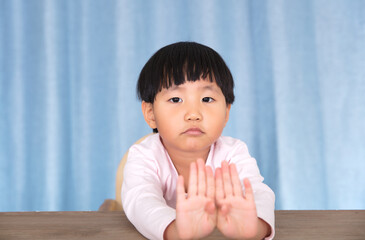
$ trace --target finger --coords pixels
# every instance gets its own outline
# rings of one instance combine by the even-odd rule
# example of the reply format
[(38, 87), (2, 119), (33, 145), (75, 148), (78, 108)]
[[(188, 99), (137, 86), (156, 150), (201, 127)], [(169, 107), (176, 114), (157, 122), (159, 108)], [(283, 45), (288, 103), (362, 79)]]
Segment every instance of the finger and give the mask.
[(221, 215), (225, 216), (229, 213), (230, 209), (230, 206), (227, 204), (225, 204), (221, 206), (219, 210), (220, 214), (223, 214)]
[(252, 187), (250, 182), (248, 178), (245, 178), (244, 180), (245, 194), (245, 198), (250, 201), (253, 201), (254, 200), (254, 196)]
[(189, 183), (188, 190), (188, 197), (193, 196), (197, 194), (197, 167), (195, 162), (192, 162), (190, 165)]
[(222, 172), (221, 168), (217, 168), (215, 171), (215, 182), (216, 188), (215, 192), (216, 200), (218, 203), (222, 200), (223, 200), (225, 196), (224, 193), (223, 181), (222, 176)]
[(229, 168), (230, 168), (231, 179), (233, 187), (233, 194), (236, 196), (242, 196), (243, 198), (243, 192), (242, 187), (237, 170), (236, 165), (234, 164), (230, 164)]
[(205, 208), (204, 210), (209, 214), (214, 214), (216, 210), (216, 209), (215, 205), (213, 201), (208, 201), (210, 202), (206, 203)]
[(204, 161), (202, 159), (198, 159), (197, 161), (198, 173), (198, 195), (204, 195), (205, 197), (206, 191), (206, 180), (205, 165)]
[(230, 195), (232, 195), (232, 184), (229, 169), (228, 163), (225, 161), (222, 162), (222, 167), (223, 183), (225, 195), (226, 197)]
[(206, 176), (207, 190), (206, 194), (208, 198), (213, 199), (214, 199), (215, 191), (215, 184), (213, 172), (211, 167), (210, 166), (206, 166)]
[(186, 199), (184, 185), (184, 177), (180, 175), (178, 178), (177, 191), (177, 203), (184, 201)]

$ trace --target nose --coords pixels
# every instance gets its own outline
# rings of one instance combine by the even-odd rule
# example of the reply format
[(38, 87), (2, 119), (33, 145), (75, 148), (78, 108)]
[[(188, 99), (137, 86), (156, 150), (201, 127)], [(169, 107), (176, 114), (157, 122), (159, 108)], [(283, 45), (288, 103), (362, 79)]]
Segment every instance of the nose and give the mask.
[(185, 120), (188, 121), (201, 121), (202, 119), (203, 118), (201, 113), (197, 107), (193, 107), (189, 108), (185, 115)]

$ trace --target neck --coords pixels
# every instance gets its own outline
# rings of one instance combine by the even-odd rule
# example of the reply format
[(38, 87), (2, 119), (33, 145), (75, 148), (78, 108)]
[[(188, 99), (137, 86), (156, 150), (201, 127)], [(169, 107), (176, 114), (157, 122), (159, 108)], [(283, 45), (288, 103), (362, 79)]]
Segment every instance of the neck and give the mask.
[(209, 148), (196, 152), (187, 152), (177, 151), (173, 149), (166, 149), (175, 167), (178, 171), (179, 174), (183, 174), (179, 171), (180, 169), (185, 170), (189, 170), (191, 162), (196, 162), (198, 158), (200, 158), (204, 160), (205, 163), (209, 155), (210, 147)]
[(183, 176), (184, 177), (184, 181), (185, 189), (187, 189), (189, 181), (190, 165), (193, 162), (195, 162), (200, 158), (204, 160), (205, 163), (207, 159), (209, 154), (210, 148), (210, 146), (205, 149), (198, 151), (194, 151), (188, 152), (184, 151), (180, 151), (176, 149), (169, 148), (165, 146), (166, 151), (167, 151), (174, 166), (178, 174)]

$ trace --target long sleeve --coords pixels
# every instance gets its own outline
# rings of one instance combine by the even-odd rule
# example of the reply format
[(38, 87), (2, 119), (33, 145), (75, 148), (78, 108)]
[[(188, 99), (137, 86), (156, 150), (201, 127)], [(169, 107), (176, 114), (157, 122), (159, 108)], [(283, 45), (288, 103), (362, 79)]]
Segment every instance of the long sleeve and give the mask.
[[(160, 163), (156, 161), (153, 157), (156, 151), (152, 152), (153, 143), (151, 147), (145, 148), (143, 146), (133, 147), (129, 150), (129, 156), (124, 171), (124, 179), (122, 189), (122, 201), (124, 210), (131, 223), (136, 227), (139, 232), (149, 239), (163, 239), (163, 233), (166, 228), (176, 217), (176, 213), (175, 209), (167, 204), (165, 198), (168, 197), (166, 192), (166, 181), (162, 180), (161, 172), (167, 172), (159, 166), (164, 166), (169, 165), (168, 161)], [(167, 185), (175, 185), (174, 181), (169, 181)], [(161, 159), (164, 159), (163, 152), (160, 152)], [(176, 193), (171, 193), (170, 196), (174, 195)]]
[[(171, 160), (160, 141), (157, 133), (140, 144), (132, 146), (129, 151), (129, 156), (124, 171), (124, 180), (122, 188), (122, 199), (123, 207), (128, 218), (137, 229), (146, 237), (150, 239), (162, 239), (164, 231), (168, 225), (176, 218), (176, 187), (178, 175)], [(271, 226), (271, 236), (266, 239), (272, 239), (275, 233), (274, 213), (275, 197), (273, 192), (267, 185), (263, 183), (263, 178), (260, 173), (255, 159), (251, 157), (246, 146), (242, 141), (228, 137), (220, 137), (215, 144), (212, 145), (210, 151), (206, 164), (215, 169), (220, 166), (223, 160), (236, 164), (240, 179), (248, 178), (252, 184), (258, 217), (262, 219)]]

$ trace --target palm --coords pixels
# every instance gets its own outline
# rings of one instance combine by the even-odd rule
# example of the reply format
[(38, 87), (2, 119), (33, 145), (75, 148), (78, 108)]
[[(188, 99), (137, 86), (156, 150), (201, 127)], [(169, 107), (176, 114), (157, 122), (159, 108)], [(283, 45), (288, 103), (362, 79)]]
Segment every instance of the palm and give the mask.
[(176, 223), (179, 231), (187, 233), (188, 232), (197, 238), (205, 236), (212, 232), (215, 227), (216, 219), (215, 214), (209, 214), (205, 209), (209, 208), (209, 205), (212, 204), (212, 201), (206, 197), (202, 196), (194, 196), (186, 199), (178, 204), (176, 209), (177, 213)]
[[(257, 216), (256, 209), (254, 201), (248, 200), (242, 197), (235, 196), (231, 195), (222, 200), (217, 204), (220, 206), (226, 206), (230, 209), (221, 210), (218, 212), (217, 221), (217, 226), (220, 231), (226, 236), (231, 238), (235, 238), (237, 236), (250, 236), (257, 232)], [(225, 211), (230, 211), (226, 214)]]
[(210, 167), (206, 167), (203, 160), (199, 159), (196, 163), (192, 163), (190, 169), (189, 185), (188, 190), (188, 195), (186, 196), (184, 189), (184, 179), (181, 175), (179, 178), (177, 188), (176, 221), (176, 225), (180, 238), (187, 239), (204, 237), (210, 234), (214, 229), (216, 225), (216, 213), (214, 201), (214, 182), (213, 173)]
[(216, 201), (219, 208), (217, 219), (217, 227), (226, 237), (233, 238), (238, 238), (249, 239), (255, 237), (258, 232), (258, 219), (251, 185), (248, 179), (244, 179), (245, 190), (245, 194), (244, 196), (242, 188), (236, 168), (234, 164), (228, 166), (227, 162), (222, 162), (222, 169), (216, 169)]

